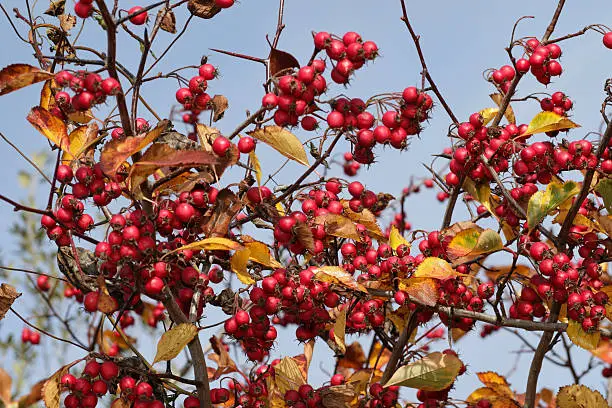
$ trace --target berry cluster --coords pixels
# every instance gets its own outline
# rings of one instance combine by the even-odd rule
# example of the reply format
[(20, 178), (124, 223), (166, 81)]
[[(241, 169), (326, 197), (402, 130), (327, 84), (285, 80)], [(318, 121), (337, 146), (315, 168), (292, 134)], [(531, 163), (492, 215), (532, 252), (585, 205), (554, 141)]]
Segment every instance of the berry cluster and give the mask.
[(349, 177), (353, 177), (357, 175), (358, 170), (360, 169), (361, 165), (360, 163), (354, 160), (353, 153), (349, 152), (345, 152), (343, 155), (344, 162), (343, 167), (344, 174)]
[(102, 79), (100, 75), (96, 73), (84, 71), (80, 71), (72, 72), (64, 70), (55, 74), (55, 83), (60, 87), (75, 92), (72, 96), (67, 91), (62, 91), (55, 93), (55, 106), (49, 111), (53, 114), (61, 119), (66, 119), (66, 115), (78, 111), (86, 111), (94, 106), (105, 102), (107, 96), (115, 95), (121, 91), (121, 87), (118, 81), (113, 78)]
[(175, 95), (177, 102), (183, 105), (184, 110), (189, 111), (182, 116), (185, 123), (197, 123), (199, 114), (203, 111), (213, 108), (211, 96), (206, 92), (208, 88), (208, 81), (215, 79), (218, 75), (218, 70), (212, 64), (206, 63), (199, 67), (198, 74), (190, 79), (188, 83), (188, 87), (184, 87), (177, 90)]
[(516, 67), (519, 72), (525, 73), (529, 70), (541, 84), (548, 85), (551, 81), (551, 77), (560, 76), (563, 71), (561, 64), (558, 60), (562, 53), (561, 47), (555, 43), (551, 43), (543, 46), (536, 38), (529, 38), (524, 45), (529, 59), (522, 58), (516, 61)]
[(22, 343), (29, 343), (33, 345), (37, 345), (40, 343), (40, 339), (41, 337), (39, 332), (30, 330), (28, 327), (26, 327), (22, 329), (21, 338)]

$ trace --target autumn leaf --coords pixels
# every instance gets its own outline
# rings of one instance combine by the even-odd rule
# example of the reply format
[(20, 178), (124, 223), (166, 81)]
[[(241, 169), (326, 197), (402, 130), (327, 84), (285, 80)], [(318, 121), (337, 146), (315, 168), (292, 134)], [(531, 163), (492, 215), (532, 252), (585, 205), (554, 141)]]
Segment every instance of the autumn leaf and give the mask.
[(416, 278), (430, 278), (444, 280), (456, 276), (460, 276), (460, 274), (454, 270), (448, 262), (438, 257), (426, 257), (419, 265), (413, 275)]
[(11, 402), (11, 398), (12, 378), (4, 369), (0, 368), (0, 402), (3, 403), (5, 407), (8, 407)]
[(216, 199), (213, 214), (202, 221), (201, 229), (204, 234), (209, 237), (224, 237), (228, 235), (229, 231), (229, 226), (232, 220), (243, 207), (242, 201), (229, 188), (220, 189)]
[(286, 157), (299, 163), (305, 165), (309, 164), (307, 155), (302, 144), (298, 138), (286, 129), (278, 126), (267, 126), (247, 133), (254, 138), (270, 146)]
[(612, 342), (608, 339), (601, 339), (598, 345), (595, 349), (589, 350), (593, 355), (608, 364), (612, 364)]
[(262, 173), (261, 166), (260, 162), (254, 150), (249, 153), (249, 158), (251, 167), (253, 168), (255, 173), (255, 177), (257, 181), (258, 186), (261, 186)]
[(213, 369), (209, 366), (209, 381), (213, 381), (228, 373), (236, 372), (237, 368), (235, 362), (231, 358), (224, 345), (219, 337), (214, 336), (210, 338), (211, 347), (214, 352), (208, 355), (209, 359), (217, 364), (217, 368)]
[[(509, 123), (514, 124), (516, 123), (516, 120), (514, 112), (510, 104), (509, 103), (504, 114), (505, 117)], [(501, 105), (502, 101), (504, 98), (504, 96), (498, 93), (494, 94), (490, 94), (490, 98), (499, 106)]]
[(601, 333), (597, 330), (589, 333), (583, 330), (581, 323), (574, 320), (570, 319), (568, 324), (567, 331), (566, 330), (568, 336), (573, 343), (584, 349), (589, 350), (593, 350), (597, 348), (600, 339)]
[(481, 229), (466, 229), (454, 236), (448, 245), (446, 253), (450, 260), (456, 265), (468, 262), (484, 254), (487, 254), (501, 250), (504, 246), (501, 238), (498, 233), (490, 229), (483, 230)]
[(52, 88), (56, 87), (55, 81), (52, 79), (45, 81), (45, 82), (41, 91), (40, 97), (40, 101), (39, 105), (46, 110), (50, 110), (51, 107), (55, 105), (55, 100), (53, 95)]
[(253, 261), (270, 268), (279, 268), (283, 266), (275, 259), (273, 257), (267, 245), (262, 242), (256, 241), (251, 242), (245, 242), (244, 246), (250, 250), (249, 259), (251, 261)]
[(320, 281), (327, 282), (349, 289), (363, 292), (367, 292), (366, 288), (355, 280), (351, 274), (341, 267), (337, 266), (322, 266), (314, 269), (315, 278)]
[(581, 126), (573, 122), (565, 116), (556, 113), (551, 111), (545, 111), (537, 114), (531, 121), (526, 131), (521, 134), (522, 137), (535, 134), (555, 131), (568, 130), (568, 129), (580, 127)]
[(243, 283), (248, 285), (253, 284), (256, 282), (250, 275), (247, 270), (247, 266), (251, 253), (250, 248), (244, 247), (239, 249), (231, 256), (230, 263), (232, 271), (235, 272), (239, 280)]
[(68, 136), (66, 124), (62, 120), (55, 116), (45, 109), (39, 106), (38, 106), (31, 109), (30, 113), (28, 114), (27, 119), (37, 130), (53, 143), (61, 148), (64, 152), (70, 152), (70, 140)]
[(223, 117), (225, 111), (228, 109), (229, 105), (228, 100), (225, 96), (221, 95), (214, 95), (210, 101), (210, 103), (213, 107), (213, 122), (217, 122), (219, 120)]
[(592, 390), (583, 385), (578, 385), (565, 386), (560, 388), (556, 398), (556, 403), (558, 408), (607, 408), (609, 407), (603, 396), (597, 391)]
[(377, 340), (371, 348), (370, 354), (368, 358), (368, 366), (376, 369), (380, 369), (386, 365), (390, 359), (392, 352), (388, 349), (380, 342)]
[(350, 209), (349, 202), (346, 200), (341, 200), (343, 207), (343, 211), (344, 215), (356, 223), (364, 226), (372, 238), (376, 239), (379, 241), (386, 242), (386, 239), (380, 227), (377, 222), (375, 215), (370, 211), (368, 209), (364, 209), (360, 212), (355, 212)]
[(80, 159), (83, 154), (89, 149), (89, 144), (93, 142), (97, 137), (99, 128), (97, 124), (94, 123), (89, 125), (80, 126), (75, 129), (68, 135), (70, 151), (64, 151), (61, 159), (64, 164), (68, 164), (73, 160)]
[(163, 7), (158, 11), (156, 19), (156, 23), (159, 22), (159, 26), (162, 30), (172, 34), (176, 34), (176, 18), (171, 8)]
[(62, 367), (58, 370), (46, 380), (43, 386), (42, 391), (42, 398), (47, 408), (60, 408), (60, 397), (62, 389), (61, 384), (61, 380), (62, 376), (69, 372), (70, 368), (83, 360), (80, 359)]
[(0, 286), (0, 320), (2, 320), (16, 299), (21, 296), (21, 293), (17, 292), (14, 287), (3, 282)]
[(455, 355), (438, 352), (434, 352), (416, 361), (412, 362), (397, 369), (391, 378), (384, 384), (384, 388), (394, 385), (404, 386), (429, 391), (436, 391), (444, 389), (451, 385), (454, 381), (463, 365), (463, 364)]
[(355, 405), (351, 403), (358, 395), (354, 386), (350, 383), (344, 383), (346, 384), (324, 387), (317, 391), (321, 398), (321, 405), (325, 408), (350, 408)]
[(213, 17), (217, 14), (222, 10), (219, 6), (217, 6), (214, 0), (188, 0), (188, 9), (191, 13), (191, 14), (204, 19), (209, 19)]
[(435, 306), (438, 300), (438, 286), (435, 280), (431, 278), (421, 278), (411, 277), (413, 278), (399, 280), (399, 289), (407, 293), (411, 299), (421, 304), (428, 306)]
[(239, 243), (230, 239), (219, 237), (212, 237), (210, 238), (206, 238), (202, 240), (191, 243), (178, 248), (174, 252), (178, 251), (187, 250), (209, 250), (207, 251), (222, 250), (228, 251), (231, 250), (237, 250), (242, 248), (242, 245)]
[(359, 241), (361, 238), (354, 223), (348, 218), (337, 214), (327, 213), (326, 214), (315, 217), (315, 224), (319, 225), (323, 225), (327, 234), (333, 236), (355, 240)]
[(489, 371), (487, 372), (481, 372), (477, 373), (479, 380), (487, 387), (495, 391), (496, 394), (504, 396), (509, 398), (514, 399), (514, 394), (510, 388), (506, 378), (494, 372)]
[(136, 136), (124, 138), (123, 140), (115, 139), (107, 143), (102, 150), (100, 158), (100, 164), (102, 169), (105, 174), (112, 175), (116, 172), (120, 165), (133, 155), (139, 152), (153, 142), (167, 129), (169, 122), (165, 120), (159, 123), (156, 127), (147, 133)]
[(486, 108), (478, 112), (482, 118), (482, 125), (485, 126), (492, 120), (493, 120), (498, 113), (499, 112), (499, 108)]
[(284, 395), (288, 390), (295, 390), (299, 388), (299, 386), (305, 384), (306, 380), (296, 360), (291, 357), (284, 357), (278, 364), (274, 366), (274, 376), (276, 385), (281, 393)]
[(333, 328), (333, 332), (334, 340), (343, 354), (346, 352), (345, 336), (346, 326), (346, 319), (347, 309), (343, 307), (336, 316), (335, 321)]
[(365, 354), (361, 345), (359, 342), (352, 342), (346, 349), (344, 356), (338, 359), (338, 367), (343, 368), (352, 369), (356, 370), (362, 368), (364, 364), (367, 360)]
[(546, 191), (539, 191), (532, 195), (528, 202), (527, 219), (530, 229), (535, 228), (546, 216), (550, 212), (572, 197), (580, 192), (580, 188), (579, 184), (573, 181), (569, 181), (564, 183), (554, 181), (547, 185)]
[(396, 226), (394, 224), (391, 228), (389, 235), (389, 244), (394, 251), (397, 251), (397, 248), (403, 245), (405, 245), (409, 250), (411, 246), (411, 245), (400, 233)]
[(512, 271), (513, 276), (523, 276), (529, 278), (537, 272), (535, 270), (525, 265), (516, 265), (513, 269), (511, 265), (507, 265), (505, 266), (489, 266), (483, 271), (490, 280), (496, 281), (500, 278), (508, 275)]
[(404, 305), (393, 311), (387, 313), (388, 319), (394, 324), (398, 331), (398, 332), (402, 332), (409, 319), (412, 312), (408, 307)]
[(268, 57), (269, 65), (269, 72), (270, 76), (275, 76), (279, 73), (283, 73), (292, 68), (300, 68), (300, 64), (295, 57), (288, 53), (274, 48), (272, 48)]
[(599, 181), (594, 190), (599, 193), (603, 199), (606, 208), (608, 212), (608, 214), (612, 214), (612, 179), (603, 179)]
[(0, 95), (4, 95), (24, 87), (53, 78), (54, 74), (26, 64), (12, 64), (0, 70)]
[(198, 329), (192, 323), (183, 323), (173, 327), (162, 335), (157, 345), (157, 349), (153, 364), (162, 361), (167, 361), (173, 359), (184, 349), (187, 344), (191, 342), (198, 333)]

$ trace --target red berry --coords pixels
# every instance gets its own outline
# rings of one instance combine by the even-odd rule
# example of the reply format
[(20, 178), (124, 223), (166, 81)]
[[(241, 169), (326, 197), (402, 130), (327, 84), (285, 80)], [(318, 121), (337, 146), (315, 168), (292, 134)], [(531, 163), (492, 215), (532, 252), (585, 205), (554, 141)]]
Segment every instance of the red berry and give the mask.
[(234, 0), (215, 0), (215, 3), (218, 7), (223, 8), (227, 8), (231, 7), (234, 3)]
[(255, 142), (253, 138), (249, 136), (241, 137), (237, 145), (239, 151), (244, 154), (247, 154), (253, 151), (255, 147)]
[(231, 146), (231, 142), (226, 138), (223, 136), (219, 136), (214, 140), (212, 144), (212, 148), (215, 154), (219, 156), (223, 156), (229, 151)]
[(603, 37), (603, 43), (606, 48), (611, 49), (612, 49), (612, 30), (611, 32), (607, 32)]
[[(148, 13), (145, 11), (133, 16), (128, 20), (135, 25), (141, 25), (145, 23), (147, 21), (148, 17)], [(134, 6), (128, 10), (128, 14), (131, 15), (140, 11), (144, 8), (140, 6)]]
[(74, 8), (75, 14), (79, 17), (84, 19), (89, 17), (91, 15), (93, 7), (92, 4), (87, 3), (84, 1), (80, 1), (75, 4)]

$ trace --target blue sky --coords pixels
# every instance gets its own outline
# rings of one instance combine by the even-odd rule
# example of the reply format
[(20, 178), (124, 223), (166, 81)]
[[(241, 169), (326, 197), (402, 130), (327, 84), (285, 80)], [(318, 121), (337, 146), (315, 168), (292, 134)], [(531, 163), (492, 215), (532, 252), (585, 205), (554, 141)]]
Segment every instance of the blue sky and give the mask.
[[(541, 36), (557, 3), (552, 1), (487, 2), (470, 0), (452, 2), (435, 0), (427, 2), (408, 2), (408, 13), (415, 29), (421, 36), (421, 42), (431, 74), (457, 116), (463, 121), (473, 112), (493, 105), (488, 95), (494, 91), (481, 75), (484, 70), (509, 63), (504, 48), (508, 43), (513, 24), (520, 16), (530, 15), (536, 17), (520, 23), (516, 36)], [(357, 30), (364, 39), (376, 41), (381, 51), (381, 58), (358, 72), (350, 89), (334, 86), (329, 94), (345, 92), (348, 96), (365, 98), (375, 93), (395, 91), (420, 83), (420, 67), (414, 47), (405, 27), (399, 19), (401, 11), (398, 1), (335, 0), (286, 1), (285, 28), (278, 47), (291, 53), (304, 64), (312, 52), (311, 31), (325, 30), (338, 34)], [(243, 1), (210, 20), (196, 20), (183, 38), (154, 71), (166, 72), (178, 66), (198, 64), (201, 55), (209, 55), (209, 62), (220, 67), (221, 77), (210, 84), (210, 93), (221, 93), (229, 98), (230, 108), (218, 125), (222, 131), (229, 132), (245, 117), (245, 110), (257, 110), (262, 94), (263, 66), (213, 53), (207, 48), (217, 48), (265, 57), (269, 51), (265, 34), (273, 36), (277, 17), (275, 0)], [(578, 137), (601, 128), (600, 108), (603, 84), (612, 64), (612, 51), (604, 48), (599, 34), (591, 31), (582, 37), (562, 43), (564, 74), (546, 89), (530, 77), (522, 81), (519, 93), (564, 91), (574, 102), (573, 120), (583, 126), (571, 135)], [(422, 163), (430, 163), (429, 155), (440, 152), (449, 143), (445, 136), (450, 121), (438, 104), (426, 129), (405, 152), (377, 149), (377, 163), (368, 170), (361, 170), (358, 177), (372, 190), (399, 194), (411, 176), (426, 176)], [(501, 333), (482, 343), (476, 333), (464, 338), (456, 346), (470, 366), (470, 374), (457, 382), (457, 396), (465, 397), (476, 385), (475, 371), (494, 370), (506, 375), (518, 363), (509, 380), (520, 391), (524, 390), (529, 359), (527, 354), (519, 360), (509, 352), (519, 349), (520, 343), (511, 335)], [(0, 130), (27, 153), (34, 153), (45, 148), (48, 143), (24, 120), (29, 108), (37, 104), (40, 87), (36, 85), (0, 98)], [(574, 32), (589, 24), (598, 23), (612, 25), (612, 13), (607, 0), (606, 1), (568, 2), (556, 30), (557, 35)], [(414, 228), (431, 229), (439, 227), (444, 209), (431, 190), (410, 199), (407, 214)], [(16, 199), (26, 198), (16, 179), (17, 172), (28, 165), (8, 145), (0, 143), (0, 166), (2, 173), (2, 193)], [(32, 50), (17, 39), (7, 23), (0, 25), (2, 42), (1, 67), (16, 62), (33, 63)], [(141, 92), (161, 115), (168, 115), (174, 102), (175, 80), (151, 81)], [(20, 266), (19, 255), (7, 230), (14, 216), (10, 207), (0, 203), (0, 249), (3, 257)], [(135, 72), (140, 52), (135, 42), (123, 34), (119, 45), (120, 59)], [(571, 381), (570, 375), (545, 362), (540, 384), (556, 388)], [(314, 384), (325, 379), (317, 367), (330, 360), (324, 344), (318, 344), (315, 350), (317, 358), (311, 371)], [(279, 162), (279, 156), (269, 148), (258, 149), (265, 175), (271, 173)], [(514, 106), (519, 121), (526, 122), (539, 110), (534, 101)], [(276, 349), (281, 354), (297, 354), (301, 351), (299, 345), (284, 341)], [(2, 323), (0, 331), (20, 331), (21, 326), (12, 319)], [(603, 390), (603, 382), (598, 372), (586, 379), (589, 385)], [(153, 51), (159, 53), (173, 37), (165, 32)], [(89, 21), (82, 36), (89, 40), (99, 30)], [(283, 180), (288, 181), (302, 169), (291, 163)], [(587, 353), (575, 351), (575, 362), (580, 367), (586, 364)], [(24, 7), (23, 1), (4, 1), (7, 10)], [(179, 31), (186, 18), (182, 9), (177, 15)], [(105, 45), (99, 36), (91, 42), (100, 50)], [(121, 1), (126, 9), (136, 2)], [(456, 220), (463, 214), (458, 210)]]

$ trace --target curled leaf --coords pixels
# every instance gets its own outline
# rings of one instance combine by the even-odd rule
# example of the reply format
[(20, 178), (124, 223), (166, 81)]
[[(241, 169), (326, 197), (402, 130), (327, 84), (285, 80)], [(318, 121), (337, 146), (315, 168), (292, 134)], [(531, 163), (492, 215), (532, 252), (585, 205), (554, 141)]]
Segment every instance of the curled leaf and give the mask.
[(229, 105), (228, 100), (225, 96), (221, 95), (214, 95), (210, 102), (213, 107), (213, 122), (220, 120), (223, 116), (225, 111), (227, 110)]
[(176, 17), (173, 10), (166, 7), (164, 7), (159, 10), (156, 18), (159, 22), (159, 26), (162, 30), (172, 34), (176, 34)]
[(53, 143), (61, 148), (64, 152), (70, 152), (70, 140), (68, 136), (66, 124), (62, 120), (55, 116), (45, 109), (39, 106), (38, 106), (31, 109), (30, 113), (28, 114), (27, 119), (37, 130)]
[(0, 286), (0, 320), (2, 320), (16, 299), (21, 296), (21, 293), (17, 292), (14, 287), (3, 282)]
[(337, 315), (333, 328), (333, 332), (334, 340), (342, 353), (346, 352), (345, 336), (346, 326), (346, 317), (347, 309), (343, 308)]
[(204, 19), (209, 19), (213, 17), (217, 14), (222, 10), (219, 6), (217, 6), (214, 0), (189, 0), (187, 7), (191, 14)]
[(26, 64), (12, 64), (0, 70), (0, 95), (8, 94), (9, 93), (32, 84), (53, 78), (54, 74)]
[(316, 267), (314, 271), (316, 280), (327, 282), (353, 290), (364, 292), (368, 292), (366, 288), (355, 280), (351, 274), (341, 267), (335, 266)]
[(247, 266), (251, 253), (250, 248), (244, 247), (236, 251), (232, 256), (230, 260), (231, 269), (235, 272), (238, 278), (242, 283), (247, 284), (254, 284), (255, 280), (251, 277), (247, 270)]
[(286, 157), (299, 163), (305, 165), (309, 164), (307, 155), (301, 142), (296, 136), (284, 128), (277, 126), (266, 126), (247, 133), (250, 134), (249, 135), (273, 148)]
[(251, 167), (253, 168), (255, 173), (255, 177), (257, 181), (258, 186), (261, 186), (262, 173), (261, 166), (260, 162), (254, 150), (249, 153), (249, 158)]
[(278, 50), (279, 49), (271, 49), (268, 59), (269, 61), (269, 70), (270, 76), (274, 76), (279, 73), (282, 73), (292, 68), (300, 68), (300, 65), (296, 58), (290, 54), (286, 52)]
[(597, 391), (592, 390), (584, 385), (578, 385), (573, 385), (561, 387), (556, 398), (556, 403), (558, 408), (607, 408), (609, 407), (603, 396)]
[(398, 369), (384, 386), (387, 387), (394, 385), (404, 386), (429, 391), (436, 391), (444, 389), (451, 385), (454, 381), (463, 365), (460, 359), (451, 354), (444, 354), (440, 352), (435, 352), (429, 354), (423, 358), (403, 366)]
[(565, 130), (579, 127), (581, 126), (573, 122), (565, 116), (549, 111), (545, 111), (537, 114), (531, 121), (526, 131), (521, 136), (533, 135), (533, 134)]
[(185, 346), (193, 340), (198, 333), (198, 329), (192, 323), (182, 323), (173, 327), (162, 335), (157, 345), (157, 349), (153, 364), (154, 364), (160, 361), (167, 361), (176, 357), (183, 350)]

